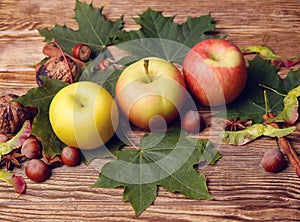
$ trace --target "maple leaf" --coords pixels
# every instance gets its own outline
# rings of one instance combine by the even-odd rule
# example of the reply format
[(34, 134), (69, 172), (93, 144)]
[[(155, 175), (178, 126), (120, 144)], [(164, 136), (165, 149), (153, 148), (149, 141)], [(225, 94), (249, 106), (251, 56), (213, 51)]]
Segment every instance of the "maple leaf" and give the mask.
[(117, 81), (123, 70), (119, 70), (111, 66), (106, 70), (98, 70), (94, 68), (96, 62), (93, 61), (83, 72), (79, 80), (80, 81), (90, 81), (95, 82), (99, 84), (105, 88), (112, 96), (114, 99), (115, 95), (115, 88)]
[(280, 79), (278, 73), (280, 67), (273, 66), (267, 61), (263, 59), (258, 56), (256, 56), (253, 60), (249, 61), (248, 73), (248, 77), (247, 84), (245, 89), (241, 95), (234, 103), (230, 104), (226, 107), (226, 114), (228, 119), (230, 118), (239, 117), (242, 119), (250, 119), (257, 123), (262, 123), (263, 121), (262, 117), (266, 112), (265, 100), (264, 95), (264, 90), (267, 89), (267, 97), (269, 105), (269, 109), (268, 112), (273, 112), (275, 115), (281, 112), (283, 108), (283, 100), (286, 94), (292, 89), (300, 84), (300, 79), (296, 77), (300, 72), (290, 72), (285, 79)]
[(46, 155), (53, 156), (61, 153), (61, 151), (66, 145), (61, 142), (54, 133), (51, 126), (49, 119), (49, 109), (51, 101), (58, 91), (64, 87), (68, 84), (59, 80), (46, 78), (47, 77), (41, 77), (44, 82), (42, 86), (30, 89), (25, 95), (23, 95), (15, 100), (25, 106), (33, 106), (38, 107), (38, 113), (34, 120), (32, 125), (32, 129), (31, 133), (38, 137), (42, 140), (43, 151)]
[(181, 64), (186, 54), (195, 44), (204, 39), (211, 38), (223, 38), (225, 37), (206, 34), (213, 32), (215, 27), (214, 19), (210, 15), (206, 15), (198, 17), (188, 17), (186, 21), (182, 24), (173, 23), (174, 17), (167, 17), (163, 16), (161, 11), (155, 11), (150, 8), (142, 14), (139, 15), (139, 18), (134, 18), (135, 22), (141, 26), (140, 30), (123, 31), (117, 34), (118, 37), (115, 45), (121, 49), (131, 52), (131, 56), (122, 62), (122, 64), (128, 63), (128, 59), (135, 61), (145, 57), (149, 57), (154, 56)]
[(123, 26), (123, 18), (113, 21), (108, 20), (102, 15), (103, 7), (97, 9), (93, 8), (92, 3), (90, 4), (76, 0), (75, 11), (75, 18), (78, 24), (78, 30), (74, 30), (65, 26), (56, 25), (51, 29), (47, 29), (47, 28), (39, 30), (39, 34), (45, 37), (45, 41), (50, 42), (54, 39), (57, 41), (64, 51), (70, 54), (72, 53), (72, 49), (76, 44), (81, 43), (88, 45), (92, 50), (92, 58), (94, 58), (100, 53), (104, 52), (106, 49), (106, 47), (112, 44), (112, 40), (116, 34), (122, 30)]
[(133, 150), (120, 150), (117, 155), (118, 159), (107, 163), (102, 169), (97, 181), (93, 187), (117, 188), (116, 187), (124, 186), (123, 201), (129, 201), (134, 209), (136, 214), (139, 215), (154, 202), (157, 196), (157, 187), (161, 186), (172, 192), (179, 192), (190, 198), (197, 199), (210, 199), (213, 197), (209, 194), (205, 176), (197, 172), (194, 166), (200, 162), (213, 163), (222, 156), (214, 148), (208, 140), (200, 140), (188, 137), (186, 133), (175, 127), (165, 134), (159, 133), (146, 134), (140, 141), (139, 149)]

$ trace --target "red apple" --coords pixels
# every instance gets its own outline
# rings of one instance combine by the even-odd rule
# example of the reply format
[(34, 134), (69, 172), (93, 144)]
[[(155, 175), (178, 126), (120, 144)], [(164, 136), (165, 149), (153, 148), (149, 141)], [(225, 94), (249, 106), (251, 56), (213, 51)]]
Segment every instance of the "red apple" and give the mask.
[(191, 94), (201, 103), (206, 106), (219, 106), (233, 102), (240, 94), (243, 90), (246, 84), (247, 78), (247, 73), (245, 61), (242, 53), (238, 47), (231, 42), (223, 39), (208, 39), (200, 42), (193, 47), (187, 54), (183, 63), (183, 71), (187, 87)]

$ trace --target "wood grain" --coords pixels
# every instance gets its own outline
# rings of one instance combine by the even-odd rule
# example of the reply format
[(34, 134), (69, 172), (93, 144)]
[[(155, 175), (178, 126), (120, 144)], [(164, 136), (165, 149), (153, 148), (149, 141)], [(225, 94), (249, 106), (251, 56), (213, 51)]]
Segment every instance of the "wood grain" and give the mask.
[[(50, 179), (45, 182), (39, 184), (31, 182), (24, 174), (24, 167), (16, 170), (16, 174), (25, 176), (27, 184), (27, 193), (23, 195), (17, 195), (12, 188), (4, 183), (0, 183), (0, 221), (7, 221), (300, 221), (300, 180), (295, 174), (291, 166), (277, 174), (271, 174), (264, 171), (261, 166), (260, 162), (262, 154), (271, 147), (276, 146), (276, 142), (269, 138), (263, 138), (242, 147), (237, 147), (219, 143), (214, 133), (211, 139), (220, 145), (219, 150), (223, 155), (222, 159), (212, 166), (208, 166), (198, 170), (206, 175), (210, 191), (215, 199), (211, 201), (200, 201), (188, 199), (180, 194), (172, 194), (159, 187), (158, 197), (152, 206), (145, 211), (140, 217), (135, 217), (130, 204), (122, 202), (122, 189), (103, 189), (90, 187), (97, 179), (99, 167), (104, 164), (105, 160), (95, 160), (89, 165), (83, 165), (73, 168), (64, 166), (54, 170)], [(165, 16), (175, 16), (174, 21), (180, 23), (184, 22), (187, 16), (197, 16), (211, 13), (217, 23), (216, 30), (221, 34), (227, 34), (229, 39), (242, 48), (254, 44), (261, 44), (266, 34), (265, 43), (283, 56), (300, 57), (300, 0), (267, 0), (263, 1), (235, 0), (225, 0), (221, 1), (209, 0), (188, 0), (184, 1), (170, 0), (163, 1), (127, 0), (94, 0), (92, 4), (96, 7), (105, 6), (103, 13), (110, 19), (117, 19), (123, 14), (126, 30), (139, 28), (132, 19), (150, 7), (155, 10), (162, 10)], [(21, 95), (31, 88), (36, 86), (35, 79), (34, 65), (44, 57), (42, 53), (43, 39), (39, 35), (37, 30), (46, 27), (51, 28), (55, 24), (66, 25), (76, 29), (77, 25), (74, 19), (74, 13), (75, 1), (71, 0), (58, 1), (22, 0), (1, 0), (0, 8), (0, 94), (15, 93)], [(299, 132), (288, 137), (299, 154), (300, 144)], [(208, 129), (199, 136), (207, 138), (213, 130)]]

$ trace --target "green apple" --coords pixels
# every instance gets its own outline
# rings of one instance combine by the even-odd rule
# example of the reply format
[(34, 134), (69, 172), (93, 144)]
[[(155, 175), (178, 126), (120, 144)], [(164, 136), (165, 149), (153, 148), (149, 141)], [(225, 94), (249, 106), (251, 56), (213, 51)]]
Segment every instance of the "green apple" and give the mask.
[(54, 97), (50, 105), (49, 112), (49, 118), (53, 131), (62, 142), (68, 145), (82, 149), (93, 149), (101, 146), (111, 139), (114, 134), (118, 124), (119, 120), (118, 110), (113, 98), (103, 87), (96, 83), (87, 81), (81, 81), (69, 85), (61, 89)]
[(155, 127), (170, 122), (176, 118), (186, 99), (186, 93), (184, 80), (180, 71), (172, 63), (162, 59), (154, 57), (148, 57), (150, 58), (145, 58), (130, 65), (124, 69), (119, 78), (116, 85), (116, 97), (119, 107), (132, 123), (137, 126), (144, 129), (150, 129), (152, 125)]

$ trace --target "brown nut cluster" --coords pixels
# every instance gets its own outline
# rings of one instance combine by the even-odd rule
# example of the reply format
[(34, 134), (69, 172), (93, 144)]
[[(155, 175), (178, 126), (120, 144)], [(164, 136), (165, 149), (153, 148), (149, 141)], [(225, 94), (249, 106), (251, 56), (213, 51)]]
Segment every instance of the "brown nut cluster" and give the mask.
[[(63, 149), (60, 155), (50, 156), (50, 157), (43, 155), (43, 149), (41, 141), (35, 136), (32, 135), (23, 142), (22, 146), (13, 150), (9, 154), (2, 155), (0, 165), (6, 167), (6, 170), (13, 170), (14, 167), (20, 167), (22, 162), (28, 161), (24, 164), (26, 164), (25, 171), (26, 176), (33, 181), (37, 182), (41, 182), (49, 178), (51, 174), (52, 169), (63, 166), (64, 164), (68, 166), (78, 166), (81, 162), (81, 153), (79, 149), (72, 147), (68, 146)], [(4, 134), (0, 134), (3, 142), (7, 141), (10, 138)]]

